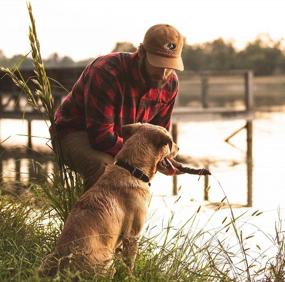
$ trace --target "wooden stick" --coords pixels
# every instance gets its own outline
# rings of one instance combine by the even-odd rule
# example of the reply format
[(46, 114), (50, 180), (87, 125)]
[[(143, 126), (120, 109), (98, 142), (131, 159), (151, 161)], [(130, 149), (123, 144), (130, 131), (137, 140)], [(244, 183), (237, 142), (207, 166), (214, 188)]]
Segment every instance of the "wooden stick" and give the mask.
[(201, 169), (196, 169), (188, 167), (185, 167), (184, 166), (177, 168), (182, 172), (187, 173), (195, 175), (211, 175), (211, 172), (208, 170), (203, 168)]

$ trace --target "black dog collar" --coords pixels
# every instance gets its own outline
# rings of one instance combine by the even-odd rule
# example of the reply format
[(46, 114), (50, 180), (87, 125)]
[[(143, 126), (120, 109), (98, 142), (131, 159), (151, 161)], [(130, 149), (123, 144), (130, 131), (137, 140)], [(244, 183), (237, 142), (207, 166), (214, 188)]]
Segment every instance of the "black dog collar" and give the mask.
[(129, 171), (132, 175), (141, 180), (148, 183), (149, 187), (150, 185), (150, 180), (148, 176), (143, 173), (143, 171), (133, 166), (132, 166), (125, 162), (121, 160), (118, 160), (120, 161), (115, 162), (115, 164)]

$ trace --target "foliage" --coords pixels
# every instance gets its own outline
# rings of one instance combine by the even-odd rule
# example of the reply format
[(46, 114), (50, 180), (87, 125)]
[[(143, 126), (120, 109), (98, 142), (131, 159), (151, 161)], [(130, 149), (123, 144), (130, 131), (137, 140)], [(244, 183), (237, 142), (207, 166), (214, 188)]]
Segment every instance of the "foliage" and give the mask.
[(136, 50), (136, 48), (132, 43), (128, 42), (117, 42), (113, 50), (111, 51), (114, 52), (135, 52)]
[[(269, 75), (285, 73), (285, 54), (282, 45), (282, 41), (274, 41), (268, 36), (261, 35), (251, 42), (250, 42), (241, 50), (236, 50), (232, 42), (225, 42), (222, 38), (200, 44), (190, 45), (185, 43), (182, 56), (186, 70), (198, 71), (207, 70), (221, 70), (244, 69), (250, 69), (254, 71), (255, 75)], [(43, 61), (47, 68), (85, 66), (92, 58), (79, 62), (74, 62), (71, 57), (66, 56), (60, 57), (57, 53), (53, 53), (47, 59)], [(131, 42), (117, 42), (112, 52), (133, 52), (137, 49)], [(21, 59), (21, 55), (16, 55), (9, 59), (5, 57), (4, 53), (0, 50), (0, 65), (8, 67), (12, 66)], [(32, 59), (28, 57), (25, 57), (21, 66), (23, 68), (31, 68), (32, 64)]]
[(190, 46), (191, 45), (185, 45), (183, 53), (183, 59), (185, 63), (185, 69), (197, 71), (206, 70), (221, 70), (244, 69), (250, 69), (254, 71), (255, 75), (272, 75), (278, 73), (285, 73), (285, 54), (280, 41), (274, 42), (266, 37), (259, 37), (252, 42), (249, 42), (243, 50), (237, 51), (231, 42), (226, 42), (222, 39), (218, 39), (211, 42), (207, 42), (203, 44)]
[(185, 69), (190, 70), (198, 71), (203, 70), (228, 70), (235, 69), (236, 65), (236, 52), (232, 44), (233, 43), (225, 43), (222, 39), (218, 39), (211, 42), (208, 42), (201, 45), (192, 46), (186, 45), (183, 52), (183, 60), (185, 65)]
[[(45, 253), (50, 251), (58, 235), (58, 230), (53, 223), (52, 216), (47, 213), (43, 210), (39, 210), (31, 207), (31, 202), (24, 201), (18, 198), (14, 200), (7, 197), (1, 196), (0, 203), (0, 281), (31, 281), (35, 276), (35, 271), (40, 262), (42, 257)], [(48, 217), (48, 220), (44, 226), (43, 223)]]
[(284, 53), (280, 47), (280, 44), (276, 43), (274, 46), (270, 46), (262, 41), (262, 39), (257, 39), (253, 42), (248, 44), (246, 48), (242, 51), (237, 54), (238, 62), (237, 66), (241, 68), (252, 69), (254, 70), (256, 75), (264, 75), (280, 73), (284, 73), (285, 69), (285, 58)]

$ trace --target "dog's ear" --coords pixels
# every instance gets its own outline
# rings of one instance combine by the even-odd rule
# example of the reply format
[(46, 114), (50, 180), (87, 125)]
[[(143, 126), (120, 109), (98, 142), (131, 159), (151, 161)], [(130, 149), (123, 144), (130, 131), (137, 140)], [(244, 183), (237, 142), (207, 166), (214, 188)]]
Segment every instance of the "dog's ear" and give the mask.
[(122, 136), (124, 140), (128, 139), (131, 136), (140, 128), (142, 124), (140, 123), (133, 123), (135, 124), (131, 124), (123, 125), (122, 128)]
[(158, 134), (160, 135), (154, 136), (153, 141), (155, 146), (157, 146), (157, 148), (161, 148), (166, 145), (170, 146), (169, 147), (170, 153), (172, 149), (172, 147), (173, 141), (170, 136), (169, 136), (165, 134)]

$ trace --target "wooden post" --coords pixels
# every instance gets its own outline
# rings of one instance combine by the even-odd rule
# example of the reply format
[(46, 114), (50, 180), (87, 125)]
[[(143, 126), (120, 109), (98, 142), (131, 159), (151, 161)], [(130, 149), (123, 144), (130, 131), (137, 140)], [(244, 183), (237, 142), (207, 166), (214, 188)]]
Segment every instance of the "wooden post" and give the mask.
[(29, 179), (29, 183), (32, 182), (34, 182), (36, 179), (37, 174), (39, 174), (39, 172), (38, 171), (40, 166), (39, 166), (38, 162), (42, 161), (38, 158), (39, 157), (33, 156), (31, 153), (31, 157), (29, 159), (29, 173), (28, 177)]
[[(177, 145), (178, 135), (178, 125), (177, 123), (173, 123), (172, 126), (172, 134), (173, 140)], [(178, 193), (178, 188), (177, 177), (175, 174), (173, 177), (173, 195), (177, 195)]]
[[(0, 90), (0, 118), (1, 116), (0, 123), (0, 131), (1, 129), (1, 122), (2, 118), (3, 114), (2, 116), (3, 112), (3, 95), (2, 97), (3, 94)], [(2, 141), (1, 138), (1, 134), (0, 137), (0, 141)], [(1, 147), (1, 143), (0, 145)]]
[(15, 178), (16, 182), (20, 182), (21, 170), (20, 172), (21, 168), (21, 159), (17, 159), (19, 160), (15, 160), (15, 174), (16, 172)]
[(3, 179), (3, 161), (1, 157), (0, 162), (0, 182), (2, 185)]
[(247, 133), (247, 189), (247, 205), (248, 207), (252, 207), (253, 203), (253, 199), (252, 201), (253, 195), (253, 153), (252, 149), (253, 137), (252, 139), (253, 133), (253, 125), (252, 121), (247, 121), (246, 127)]
[(245, 74), (245, 102), (246, 110), (248, 111), (252, 111), (254, 106), (253, 88), (253, 72), (251, 71), (247, 71)]
[(204, 108), (208, 108), (208, 91), (209, 87), (208, 78), (208, 74), (204, 73), (201, 76), (201, 99), (202, 107)]
[[(206, 175), (204, 177), (204, 201), (209, 201), (209, 190), (208, 192), (209, 186), (209, 177), (210, 176)], [(205, 164), (205, 168), (208, 169), (209, 169), (208, 163), (206, 166)]]
[[(247, 163), (247, 205), (248, 207), (252, 207), (253, 203), (253, 151), (252, 144), (253, 146), (253, 122), (251, 121), (247, 121), (246, 123), (247, 139), (247, 151), (246, 155)], [(245, 73), (245, 103), (246, 109), (249, 113), (250, 112), (252, 111), (254, 106), (253, 91), (253, 75), (252, 71), (249, 71)]]
[(2, 113), (3, 109), (3, 102), (2, 93), (0, 90), (0, 113)]
[(28, 125), (27, 129), (28, 133), (27, 131), (28, 136), (27, 149), (30, 150), (32, 149), (32, 120), (30, 119), (28, 119)]

